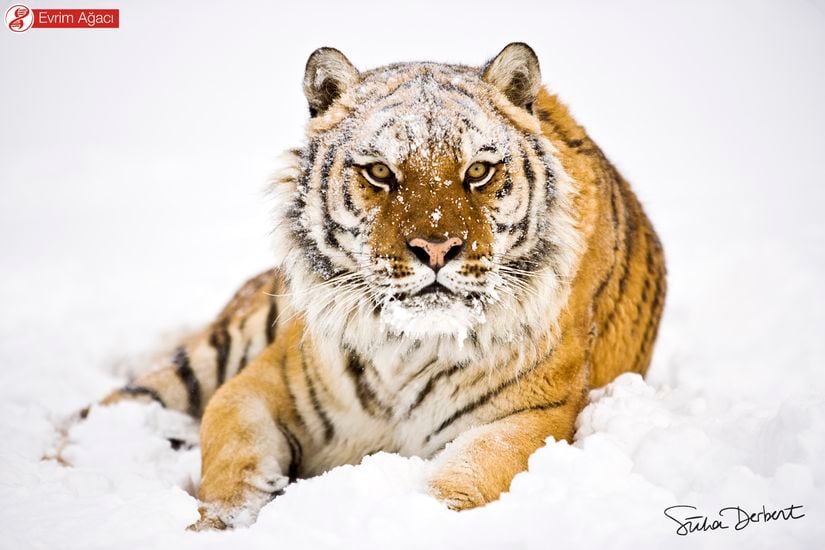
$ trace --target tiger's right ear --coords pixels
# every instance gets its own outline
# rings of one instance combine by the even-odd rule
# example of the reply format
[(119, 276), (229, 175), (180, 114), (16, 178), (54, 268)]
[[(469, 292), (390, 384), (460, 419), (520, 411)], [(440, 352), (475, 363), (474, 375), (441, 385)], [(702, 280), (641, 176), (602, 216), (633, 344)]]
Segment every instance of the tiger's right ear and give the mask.
[(314, 51), (307, 61), (303, 83), (304, 92), (309, 104), (310, 116), (315, 117), (327, 110), (333, 102), (341, 96), (346, 90), (360, 82), (360, 75), (358, 71), (342, 53), (334, 48), (323, 47)]

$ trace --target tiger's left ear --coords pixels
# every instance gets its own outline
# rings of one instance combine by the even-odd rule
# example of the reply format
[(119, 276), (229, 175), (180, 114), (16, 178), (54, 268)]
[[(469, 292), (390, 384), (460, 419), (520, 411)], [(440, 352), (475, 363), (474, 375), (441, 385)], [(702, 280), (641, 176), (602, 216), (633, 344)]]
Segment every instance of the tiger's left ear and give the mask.
[(515, 42), (509, 44), (494, 58), (483, 67), (483, 80), (499, 89), (514, 104), (532, 112), (532, 106), (539, 92), (541, 85), (541, 78), (538, 58), (532, 48), (525, 43)]

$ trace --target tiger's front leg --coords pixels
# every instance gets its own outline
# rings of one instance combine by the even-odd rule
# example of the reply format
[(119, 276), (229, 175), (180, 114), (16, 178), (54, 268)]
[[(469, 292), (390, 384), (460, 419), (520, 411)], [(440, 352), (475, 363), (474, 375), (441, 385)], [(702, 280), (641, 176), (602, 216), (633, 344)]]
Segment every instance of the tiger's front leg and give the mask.
[(546, 437), (551, 436), (558, 440), (573, 438), (575, 419), (580, 407), (578, 400), (568, 400), (560, 404), (552, 403), (545, 408), (538, 408), (517, 413), (500, 420), (468, 430), (451, 443), (435, 459), (435, 472), (429, 481), (430, 492), (454, 510), (462, 510), (477, 507), (498, 499), (501, 494), (509, 489), (513, 476), (526, 470), (529, 456), (544, 444)]
[(295, 460), (287, 431), (272, 416), (264, 400), (259, 396), (237, 392), (234, 396), (221, 391), (207, 409), (201, 429), (202, 449), (202, 474), (199, 492), (201, 518), (191, 529), (220, 529), (253, 523), (260, 509), (282, 490), (290, 482), (289, 473), (290, 465)]
[(202, 473), (199, 493), (201, 518), (190, 529), (221, 529), (252, 524), (262, 507), (281, 492), (297, 475), (302, 456), (303, 429), (294, 417), (294, 406), (285, 383), (286, 356), (282, 346), (276, 344), (266, 350), (240, 374), (231, 380), (216, 393), (204, 413), (201, 428)]

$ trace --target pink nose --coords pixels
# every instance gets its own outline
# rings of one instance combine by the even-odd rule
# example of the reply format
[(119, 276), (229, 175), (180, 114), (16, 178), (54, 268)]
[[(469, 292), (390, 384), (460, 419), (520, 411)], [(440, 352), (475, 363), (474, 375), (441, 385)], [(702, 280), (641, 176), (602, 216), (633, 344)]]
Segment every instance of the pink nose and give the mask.
[(457, 237), (453, 237), (440, 242), (418, 238), (411, 239), (408, 243), (408, 248), (424, 263), (430, 267), (436, 272), (460, 252), (463, 241)]

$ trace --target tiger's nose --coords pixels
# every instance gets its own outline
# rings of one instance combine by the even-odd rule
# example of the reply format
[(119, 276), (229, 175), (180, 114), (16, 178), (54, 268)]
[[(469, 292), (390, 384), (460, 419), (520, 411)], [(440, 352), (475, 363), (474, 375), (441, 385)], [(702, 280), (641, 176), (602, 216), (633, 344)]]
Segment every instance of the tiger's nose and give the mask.
[(453, 237), (442, 241), (429, 240), (421, 238), (414, 238), (408, 241), (408, 247), (417, 258), (436, 272), (448, 262), (457, 256), (461, 249), (463, 242), (460, 238)]

